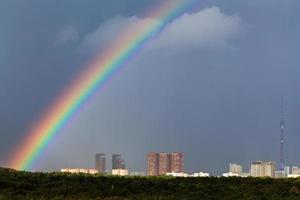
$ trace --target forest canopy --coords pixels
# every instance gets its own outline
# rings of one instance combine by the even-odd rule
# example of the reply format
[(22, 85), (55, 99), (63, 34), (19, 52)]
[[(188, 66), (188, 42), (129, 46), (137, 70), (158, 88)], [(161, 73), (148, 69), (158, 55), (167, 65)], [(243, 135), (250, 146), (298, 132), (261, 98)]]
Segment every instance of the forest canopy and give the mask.
[(97, 175), (75, 174), (55, 172), (51, 173), (41, 173), (43, 172), (34, 173), (0, 168), (0, 200), (11, 199), (100, 199), (104, 200), (159, 199), (163, 200), (166, 199), (176, 200), (187, 199), (244, 199), (250, 200), (255, 199), (286, 199), (293, 200), (300, 199), (300, 179), (283, 179), (261, 178), (245, 178), (231, 177), (227, 178), (221, 177), (207, 177), (197, 178), (191, 177), (187, 178), (171, 177), (126, 177)]

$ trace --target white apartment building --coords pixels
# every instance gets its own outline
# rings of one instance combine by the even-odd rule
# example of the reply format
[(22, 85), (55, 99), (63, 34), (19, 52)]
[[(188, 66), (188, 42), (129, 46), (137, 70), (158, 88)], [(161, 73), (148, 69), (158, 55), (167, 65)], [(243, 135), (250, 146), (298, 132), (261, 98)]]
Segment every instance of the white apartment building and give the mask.
[(173, 172), (165, 174), (168, 176), (181, 177), (209, 177), (209, 173), (199, 172), (200, 173), (196, 173), (189, 175), (191, 174), (184, 173), (178, 172), (180, 173)]
[(290, 178), (296, 178), (300, 177), (300, 174), (288, 174), (287, 177)]
[(133, 171), (128, 173), (130, 174), (128, 175), (133, 176), (146, 176), (146, 173), (143, 171)]
[(238, 174), (238, 176), (241, 176), (243, 172), (243, 170), (242, 166), (235, 163), (230, 163), (229, 166), (229, 172), (233, 174)]
[(194, 177), (209, 177), (209, 173), (201, 172), (197, 173), (195, 173), (191, 176)]
[(294, 166), (292, 166), (291, 169), (291, 173), (286, 175), (288, 176), (286, 177), (291, 178), (296, 178), (300, 177), (300, 167)]
[(166, 173), (167, 176), (181, 177), (189, 177), (190, 175), (185, 173), (179, 172), (180, 173), (174, 172), (170, 172), (172, 173)]
[(236, 177), (241, 176), (237, 173), (227, 172), (229, 173), (223, 173), (223, 175), (221, 176), (226, 177)]
[(300, 174), (300, 167), (294, 166), (293, 166), (291, 170), (291, 174)]
[(256, 161), (251, 163), (251, 167), (250, 172), (251, 176), (256, 177), (264, 177), (266, 176), (271, 177), (275, 177), (275, 162), (273, 161), (264, 162), (260, 161)]
[(256, 161), (251, 163), (251, 167), (250, 172), (251, 176), (256, 177), (262, 177), (264, 174), (263, 162), (261, 161)]
[(278, 178), (285, 178), (286, 176), (286, 175), (285, 171), (275, 171), (275, 177)]
[(272, 177), (276, 177), (275, 176), (276, 165), (274, 161), (268, 161), (270, 162), (265, 162), (264, 165), (264, 176)]
[(112, 175), (125, 176), (129, 175), (129, 173), (127, 169), (112, 169)]
[(96, 174), (99, 172), (95, 169), (91, 169), (79, 168), (63, 168), (65, 169), (61, 169), (60, 172), (67, 173), (79, 173), (92, 174)]

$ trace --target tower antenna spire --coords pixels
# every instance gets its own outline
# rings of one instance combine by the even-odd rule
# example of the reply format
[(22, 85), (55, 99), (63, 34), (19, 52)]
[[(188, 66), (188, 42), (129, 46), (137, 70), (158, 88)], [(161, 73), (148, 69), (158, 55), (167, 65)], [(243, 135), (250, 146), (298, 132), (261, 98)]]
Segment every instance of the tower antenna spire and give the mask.
[(285, 124), (284, 117), (284, 108), (283, 97), (281, 97), (281, 112), (280, 129), (281, 130), (280, 137), (280, 171), (284, 171), (284, 128)]

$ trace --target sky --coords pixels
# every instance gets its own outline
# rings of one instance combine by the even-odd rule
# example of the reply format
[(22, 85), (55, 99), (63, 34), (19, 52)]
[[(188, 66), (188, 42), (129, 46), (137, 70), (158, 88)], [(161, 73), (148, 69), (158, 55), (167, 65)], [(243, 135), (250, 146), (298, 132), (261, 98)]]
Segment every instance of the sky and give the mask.
[[(132, 171), (146, 171), (146, 153), (151, 151), (164, 152), (179, 151), (185, 154), (184, 162), (186, 172), (197, 172), (202, 171), (218, 174), (228, 171), (229, 162), (241, 163), (247, 171), (252, 160), (275, 160), (279, 165), (280, 131), (280, 114), (281, 96), (284, 100), (285, 136), (285, 164), (300, 165), (298, 140), (300, 140), (300, 95), (299, 91), (300, 79), (300, 12), (300, 0), (261, 0), (243, 1), (199, 0), (194, 7), (168, 23), (165, 29), (144, 48), (138, 54), (132, 61), (111, 79), (105, 88), (98, 91), (96, 95), (64, 130), (48, 145), (46, 150), (35, 164), (38, 170), (51, 171), (69, 167), (94, 167), (94, 155), (98, 152), (106, 153), (109, 170), (112, 153), (120, 153), (125, 160), (127, 168)], [(8, 167), (8, 162), (16, 149), (28, 135), (28, 129), (41, 118), (42, 114), (55, 98), (80, 72), (84, 71), (93, 57), (100, 54), (117, 38), (127, 26), (138, 24), (148, 20), (158, 20), (146, 18), (145, 13), (163, 1), (157, 0), (72, 0), (49, 0), (45, 1), (35, 0), (20, 1), (16, 0), (5, 0), (0, 2), (0, 166)]]

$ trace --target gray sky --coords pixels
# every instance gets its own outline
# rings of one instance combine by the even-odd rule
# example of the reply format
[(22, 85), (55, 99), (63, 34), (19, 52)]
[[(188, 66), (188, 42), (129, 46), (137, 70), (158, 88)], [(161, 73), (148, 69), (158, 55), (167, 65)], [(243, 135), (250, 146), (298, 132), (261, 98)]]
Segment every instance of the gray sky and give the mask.
[[(285, 152), (286, 163), (300, 165), (299, 155), (300, 103), (299, 87), (300, 83), (300, 12), (300, 1), (290, 0), (215, 1), (201, 1), (191, 10), (168, 24), (165, 30), (119, 73), (113, 77), (105, 89), (100, 91), (75, 119), (50, 145), (36, 164), (37, 169), (49, 171), (67, 167), (94, 167), (94, 153), (101, 152), (107, 153), (109, 168), (112, 153), (121, 153), (125, 159), (127, 167), (131, 170), (146, 170), (146, 159), (145, 154), (149, 151), (181, 151), (185, 153), (185, 167), (188, 172), (205, 171), (215, 174), (227, 171), (229, 162), (241, 163), (247, 170), (252, 160), (275, 160), (279, 163), (280, 109), (280, 98), (284, 96), (286, 127), (285, 137), (286, 141)], [(159, 0), (152, 1), (142, 0), (93, 0), (81, 1), (53, 0), (49, 1), (29, 0), (25, 1), (7, 0), (0, 3), (0, 140), (0, 165), (6, 166), (8, 161), (16, 147), (26, 136), (26, 132), (58, 94), (78, 73), (84, 69), (91, 58), (104, 50), (118, 35), (123, 28), (145, 20), (143, 13), (158, 4)]]

